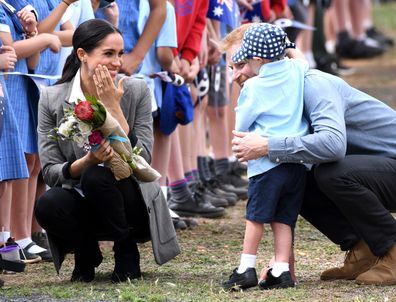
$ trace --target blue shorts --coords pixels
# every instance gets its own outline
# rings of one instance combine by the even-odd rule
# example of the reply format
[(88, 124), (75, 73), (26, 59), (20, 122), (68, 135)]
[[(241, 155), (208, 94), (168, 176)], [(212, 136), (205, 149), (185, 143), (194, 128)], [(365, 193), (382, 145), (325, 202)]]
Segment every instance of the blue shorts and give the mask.
[(301, 206), (303, 199), (305, 187), (305, 182), (306, 166), (299, 164), (288, 163), (279, 165), (261, 174), (254, 176), (249, 179), (248, 196), (248, 202), (246, 208), (246, 220), (262, 223), (278, 222), (288, 225), (292, 228), (294, 228)]

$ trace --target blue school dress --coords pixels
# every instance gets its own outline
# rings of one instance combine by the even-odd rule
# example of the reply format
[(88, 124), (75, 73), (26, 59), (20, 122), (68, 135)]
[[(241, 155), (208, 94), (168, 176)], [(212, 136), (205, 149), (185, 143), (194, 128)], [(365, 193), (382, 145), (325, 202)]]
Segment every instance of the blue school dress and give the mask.
[(29, 174), (23, 148), (22, 141), (21, 143), (17, 122), (15, 118), (13, 109), (9, 101), (7, 91), (5, 84), (4, 77), (0, 75), (0, 83), (3, 94), (0, 98), (4, 109), (2, 110), (3, 118), (3, 130), (0, 139), (0, 181), (13, 180), (13, 179), (28, 178)]
[[(49, 49), (45, 49), (40, 55), (40, 60), (34, 71), (35, 74), (52, 75), (57, 75), (58, 73), (60, 58), (60, 53), (54, 53)], [(38, 22), (40, 22), (48, 17), (51, 13), (59, 4), (62, 0), (29, 0), (29, 2), (34, 8), (38, 14)], [(58, 24), (53, 31), (60, 31), (60, 24)], [(48, 80), (48, 85), (52, 84), (53, 81)]]
[[(28, 89), (29, 85), (28, 81), (30, 81), (27, 77), (16, 75), (8, 75), (5, 80), (8, 93), (8, 98), (10, 106), (12, 106), (18, 129), (15, 135), (18, 135), (23, 147), (23, 152), (33, 154), (38, 153), (37, 136), (36, 127), (37, 117), (34, 112), (37, 112), (37, 108), (33, 108), (38, 104), (31, 106)], [(13, 24), (12, 15), (9, 11), (4, 10), (5, 14), (0, 18), (0, 24), (8, 25), (13, 39), (15, 41), (24, 39), (23, 33), (19, 27)], [(19, 59), (15, 65), (14, 71), (25, 73), (28, 73), (27, 60), (25, 59)]]
[[(19, 131), (13, 108), (10, 104), (4, 79), (2, 75), (0, 77), (0, 111), (2, 122), (2, 129), (0, 137), (0, 181), (12, 180), (15, 179), (26, 178), (29, 176), (22, 143), (20, 139)], [(5, 24), (6, 14), (1, 5), (0, 7), (0, 17), (1, 31), (9, 31), (9, 27)]]

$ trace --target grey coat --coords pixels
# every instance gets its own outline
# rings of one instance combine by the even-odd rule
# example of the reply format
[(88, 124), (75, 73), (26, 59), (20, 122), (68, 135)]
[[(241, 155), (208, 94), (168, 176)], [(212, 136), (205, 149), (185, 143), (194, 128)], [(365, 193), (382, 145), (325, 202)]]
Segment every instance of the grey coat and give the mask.
[[(68, 101), (71, 93), (73, 81), (46, 88), (42, 91), (39, 104), (38, 124), (38, 132), (39, 152), (45, 183), (51, 187), (58, 186), (69, 189), (78, 184), (79, 179), (67, 179), (63, 177), (62, 169), (64, 165), (84, 156), (84, 150), (71, 141), (55, 141), (48, 138), (53, 129), (59, 125), (64, 115), (64, 108), (71, 107)], [(155, 259), (158, 264), (163, 264), (178, 255), (180, 251), (175, 232), (169, 213), (166, 201), (157, 182), (150, 183), (139, 183), (140, 189), (146, 205), (149, 216), (152, 246)], [(148, 162), (152, 161), (150, 153), (153, 142), (151, 104), (149, 90), (143, 81), (134, 79), (127, 79), (124, 83), (124, 94), (121, 100), (121, 107), (131, 130), (138, 138), (136, 146), (142, 148), (142, 155)], [(54, 258), (55, 267), (58, 271), (63, 260)], [(51, 247), (53, 251), (57, 248), (52, 241)]]

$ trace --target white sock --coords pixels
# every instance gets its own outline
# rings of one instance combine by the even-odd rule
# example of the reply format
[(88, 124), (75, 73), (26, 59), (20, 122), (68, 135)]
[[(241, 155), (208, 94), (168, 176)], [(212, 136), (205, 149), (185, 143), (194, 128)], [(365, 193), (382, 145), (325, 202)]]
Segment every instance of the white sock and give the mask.
[(247, 268), (255, 268), (256, 262), (256, 255), (246, 254), (242, 254), (241, 257), (239, 266), (237, 272), (238, 273), (240, 274), (245, 272)]
[(9, 231), (3, 231), (1, 232), (0, 233), (0, 243), (4, 243), (9, 239), (11, 235)]
[[(16, 243), (23, 249), (32, 242), (33, 242), (30, 236), (26, 238), (20, 240), (16, 240)], [(44, 249), (41, 247), (35, 244), (27, 250), (30, 253), (35, 254), (40, 253), (44, 251), (46, 251), (46, 249)]]
[(279, 277), (283, 272), (288, 271), (289, 271), (289, 263), (285, 262), (287, 263), (279, 262), (275, 262), (272, 268), (272, 272), (271, 272), (274, 277)]

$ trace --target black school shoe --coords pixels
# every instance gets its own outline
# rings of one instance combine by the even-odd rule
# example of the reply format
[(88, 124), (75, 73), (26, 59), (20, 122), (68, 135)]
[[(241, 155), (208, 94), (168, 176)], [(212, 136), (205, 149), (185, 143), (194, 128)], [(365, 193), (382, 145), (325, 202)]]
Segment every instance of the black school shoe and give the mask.
[(248, 268), (245, 272), (240, 274), (237, 272), (237, 268), (235, 268), (230, 276), (228, 281), (227, 281), (222, 284), (224, 289), (228, 290), (232, 290), (245, 289), (257, 286), (258, 282), (257, 275), (255, 268)]
[(259, 283), (259, 288), (263, 290), (275, 289), (284, 288), (294, 287), (295, 285), (294, 281), (293, 281), (291, 276), (290, 271), (283, 272), (279, 277), (274, 277), (272, 274), (272, 269), (271, 269), (267, 272), (267, 276), (265, 280), (261, 280)]
[(114, 283), (124, 282), (128, 280), (136, 279), (141, 277), (141, 273), (139, 261), (139, 254), (133, 253), (129, 253), (127, 254), (115, 254), (115, 265), (114, 270), (111, 277), (111, 281)]

